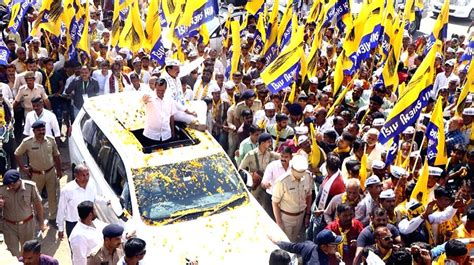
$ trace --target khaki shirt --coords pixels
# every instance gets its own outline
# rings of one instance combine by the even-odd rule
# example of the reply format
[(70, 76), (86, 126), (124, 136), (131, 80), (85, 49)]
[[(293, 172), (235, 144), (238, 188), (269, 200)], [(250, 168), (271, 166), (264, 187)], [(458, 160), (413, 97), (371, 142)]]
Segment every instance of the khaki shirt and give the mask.
[(33, 110), (31, 99), (35, 97), (40, 97), (44, 100), (48, 99), (48, 97), (45, 92), (43, 86), (39, 85), (40, 84), (35, 84), (33, 89), (29, 89), (26, 85), (21, 86), (14, 100), (22, 104), (21, 105), (25, 110), (25, 114)]
[(94, 249), (91, 253), (87, 258), (87, 265), (102, 265), (104, 264), (113, 265), (117, 264), (122, 256), (124, 256), (124, 252), (121, 247), (117, 248), (113, 253), (110, 253), (103, 245), (99, 248)]
[(33, 136), (25, 138), (15, 152), (15, 156), (22, 156), (25, 154), (27, 155), (31, 167), (35, 170), (41, 171), (50, 169), (54, 164), (53, 157), (60, 155), (56, 142), (54, 138), (50, 136), (45, 136), (44, 142), (40, 142)]
[(21, 185), (18, 191), (7, 189), (7, 185), (0, 186), (0, 195), (5, 201), (5, 205), (3, 208), (3, 217), (7, 220), (15, 222), (19, 222), (26, 219), (33, 214), (34, 210), (34, 204), (42, 201), (38, 190), (35, 183), (31, 181), (25, 180), (21, 180)]
[[(247, 153), (241, 162), (239, 167), (240, 169), (244, 169), (250, 172), (255, 172), (255, 171), (259, 172), (263, 177), (263, 173), (269, 163), (280, 158), (280, 156), (278, 153), (271, 151), (266, 151), (265, 153), (261, 153), (258, 148), (256, 148)], [(256, 157), (258, 159), (258, 163), (256, 159)]]
[(260, 100), (256, 99), (253, 104), (250, 108), (245, 104), (245, 101), (239, 102), (236, 106), (235, 112), (234, 115), (234, 120), (238, 122), (238, 124), (235, 124), (237, 129), (238, 129), (243, 122), (243, 118), (241, 114), (243, 110), (250, 109), (254, 115), (257, 111), (262, 109), (262, 104)]
[(294, 178), (290, 173), (286, 173), (286, 175), (282, 176), (275, 184), (272, 197), (272, 202), (279, 203), (280, 209), (286, 212), (293, 213), (298, 213), (304, 211), (306, 208), (306, 200), (307, 196), (311, 196), (312, 188), (312, 180), (309, 174), (307, 174), (299, 181)]

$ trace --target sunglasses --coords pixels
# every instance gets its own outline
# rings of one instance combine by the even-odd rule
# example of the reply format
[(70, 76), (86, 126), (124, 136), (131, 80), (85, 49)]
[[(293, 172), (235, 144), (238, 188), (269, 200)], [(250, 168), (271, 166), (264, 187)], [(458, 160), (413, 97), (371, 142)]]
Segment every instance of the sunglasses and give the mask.
[(381, 240), (386, 241), (392, 241), (392, 236), (388, 236), (381, 238)]

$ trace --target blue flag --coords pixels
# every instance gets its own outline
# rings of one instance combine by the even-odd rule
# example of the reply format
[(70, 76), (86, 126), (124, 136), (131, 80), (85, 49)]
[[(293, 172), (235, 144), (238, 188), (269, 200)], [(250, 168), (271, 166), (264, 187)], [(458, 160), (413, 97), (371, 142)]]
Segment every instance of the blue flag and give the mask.
[(194, 30), (199, 30), (200, 26), (205, 23), (210, 21), (219, 14), (215, 13), (214, 5), (213, 1), (209, 1), (211, 2), (207, 2), (201, 7), (195, 11), (194, 12), (191, 20), (191, 24), (189, 27), (185, 26), (180, 26), (175, 28), (175, 32), (177, 37), (181, 39), (188, 36), (188, 34)]
[(13, 33), (15, 34), (19, 31), (18, 30), (22, 23), (26, 13), (30, 7), (31, 6), (36, 4), (36, 0), (28, 0), (24, 1), (17, 0), (10, 2), (10, 11), (11, 13), (13, 6), (16, 4), (20, 4), (19, 9), (17, 13), (11, 18), (13, 23), (13, 24), (9, 25), (8, 29)]
[(400, 135), (396, 135), (393, 139), (393, 141), (389, 148), (386, 156), (385, 163), (387, 165), (391, 165), (395, 158), (396, 158), (398, 149)]
[(4, 34), (0, 34), (0, 65), (6, 65), (8, 64), (8, 60), (10, 52), (10, 51), (7, 47), (4, 41), (2, 35)]

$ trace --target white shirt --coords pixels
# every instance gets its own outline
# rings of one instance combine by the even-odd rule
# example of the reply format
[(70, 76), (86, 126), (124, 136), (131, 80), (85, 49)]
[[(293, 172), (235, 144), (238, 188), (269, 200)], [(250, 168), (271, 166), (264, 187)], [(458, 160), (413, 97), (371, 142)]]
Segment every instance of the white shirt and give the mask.
[(286, 173), (289, 173), (289, 171), (284, 169), (283, 164), (282, 166), (281, 160), (274, 160), (268, 164), (265, 170), (264, 175), (262, 179), (262, 184), (270, 184), (270, 187), (265, 191), (269, 194), (272, 195), (274, 185), (279, 178)]
[[(49, 57), (48, 56), (48, 52), (47, 49), (43, 47), (39, 47), (38, 52), (34, 52), (36, 51), (32, 50), (33, 59), (34, 57), (35, 59), (39, 59), (40, 57), (45, 58)], [(29, 49), (27, 47), (26, 52), (27, 57), (29, 53)], [(36, 58), (35, 58), (35, 54), (36, 54)]]
[(70, 76), (66, 79), (65, 86), (63, 92), (64, 95), (66, 95), (66, 91), (69, 86), (75, 78), (79, 77), (80, 76), (73, 75), (71, 76)]
[(453, 71), (447, 78), (445, 72), (442, 72), (437, 74), (435, 79), (431, 93), (431, 97), (434, 98), (436, 98), (438, 94), (439, 89), (448, 85), (449, 84), (449, 80), (456, 76)]
[(160, 77), (164, 78), (166, 80), (167, 84), (165, 95), (165, 97), (171, 98), (178, 102), (179, 103), (184, 105), (184, 97), (182, 89), (182, 85), (180, 79), (181, 78), (174, 78), (169, 75), (165, 70)]
[(159, 141), (164, 141), (170, 139), (172, 135), (170, 124), (170, 120), (171, 116), (175, 115), (177, 111), (177, 103), (170, 98), (165, 97), (164, 99), (160, 99), (155, 95), (151, 97), (150, 102), (146, 103), (145, 108), (145, 125), (143, 135), (148, 138)]
[(150, 88), (148, 84), (140, 83), (140, 85), (138, 89), (136, 89), (133, 85), (133, 84), (124, 88), (126, 89), (124, 90), (129, 91), (137, 91), (146, 93), (150, 93), (153, 91)]
[(81, 188), (76, 181), (72, 181), (66, 184), (62, 189), (60, 195), (56, 220), (57, 221), (58, 231), (64, 231), (64, 222), (67, 221), (71, 222), (75, 222), (79, 221), (77, 206), (82, 202), (87, 200), (92, 202), (104, 200), (98, 196), (95, 184), (90, 178), (85, 189)]
[(94, 221), (93, 224), (95, 226), (88, 226), (79, 221), (73, 229), (69, 238), (70, 246), (72, 254), (72, 264), (77, 265), (87, 265), (87, 257), (91, 254), (92, 250), (99, 246), (103, 245), (103, 238), (101, 225), (96, 226), (99, 222)]
[(3, 98), (10, 102), (13, 102), (15, 98), (16, 94), (10, 87), (9, 85), (4, 83), (0, 83), (0, 88), (2, 92)]
[(268, 118), (265, 114), (265, 110), (259, 110), (255, 112), (254, 117), (253, 124), (260, 125), (263, 119), (264, 123), (265, 121), (265, 126), (271, 126), (275, 124), (276, 124), (276, 116), (275, 114), (272, 118)]
[[(410, 220), (406, 218), (400, 221), (398, 225), (399, 230), (401, 234), (409, 234), (416, 230), (424, 221), (421, 217), (422, 216), (418, 216)], [(444, 211), (440, 212), (435, 212), (429, 215), (428, 219), (431, 224), (438, 224), (446, 221), (452, 218), (456, 213), (457, 209), (455, 209), (451, 206), (448, 206)]]
[(56, 117), (54, 113), (46, 109), (43, 109), (42, 113), (38, 116), (35, 111), (32, 111), (28, 112), (25, 118), (25, 121), (23, 134), (27, 136), (29, 136), (33, 135), (33, 130), (31, 127), (34, 122), (38, 120), (41, 120), (45, 122), (46, 135), (54, 137), (60, 137), (60, 130), (58, 122)]
[(102, 71), (100, 68), (99, 70), (95, 70), (92, 74), (92, 77), (98, 82), (99, 86), (99, 95), (100, 95), (104, 94), (104, 90), (105, 84), (109, 79), (111, 72), (112, 71), (108, 70), (106, 75), (103, 75)]
[(148, 84), (149, 80), (151, 77), (150, 73), (145, 70), (141, 70), (140, 74), (139, 74), (134, 71), (133, 71), (128, 74), (128, 76), (131, 80), (130, 75), (134, 73), (138, 75), (140, 79), (140, 82), (143, 83)]

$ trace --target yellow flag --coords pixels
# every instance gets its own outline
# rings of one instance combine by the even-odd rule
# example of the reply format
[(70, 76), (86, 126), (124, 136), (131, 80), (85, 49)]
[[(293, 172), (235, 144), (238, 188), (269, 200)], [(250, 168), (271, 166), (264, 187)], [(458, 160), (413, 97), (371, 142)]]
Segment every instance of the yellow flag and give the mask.
[(265, 0), (249, 0), (246, 5), (245, 8), (250, 14), (255, 15), (261, 8), (265, 2)]
[(110, 45), (114, 47), (118, 45), (120, 36), (123, 29), (123, 27), (121, 24), (120, 12), (124, 9), (128, 7), (132, 4), (133, 0), (126, 0), (121, 4), (120, 5), (120, 0), (114, 0), (114, 7), (112, 21), (111, 43), (112, 44)]
[[(327, 117), (330, 117), (334, 113), (335, 107), (341, 104), (345, 97), (345, 96), (350, 89), (351, 86), (349, 85), (348, 84), (342, 92), (341, 92), (336, 100), (332, 105), (330, 109), (328, 110)], [(354, 78), (353, 81), (355, 78), (354, 76)]]
[(200, 27), (199, 33), (202, 37), (202, 43), (207, 46), (209, 42), (209, 34), (206, 24), (202, 24)]
[(177, 26), (182, 26), (182, 25), (186, 26), (190, 26), (192, 21), (194, 12), (201, 8), (208, 1), (204, 0), (194, 0), (190, 1), (185, 1), (185, 5), (184, 12), (182, 15), (180, 20)]
[(267, 54), (266, 53), (270, 48), (277, 41), (279, 24), (278, 23), (278, 8), (273, 8), (272, 12), (270, 13), (270, 17), (268, 22), (267, 23), (267, 27), (270, 22), (271, 24), (270, 34), (266, 37), (268, 38), (266, 42), (264, 47), (263, 54)]
[(84, 12), (85, 12), (84, 28), (80, 38), (77, 44), (77, 48), (82, 50), (88, 54), (90, 54), (90, 42), (89, 37), (90, 39), (89, 32), (90, 11), (90, 6), (89, 1), (86, 1)]
[(146, 40), (147, 40), (144, 44), (144, 48), (148, 50), (149, 51), (151, 51), (157, 40), (160, 37), (161, 33), (161, 23), (159, 13), (159, 7), (162, 1), (158, 0), (153, 0), (155, 1), (150, 1), (150, 4), (148, 8), (148, 12), (146, 17), (145, 28), (145, 32)]
[(231, 23), (232, 44), (232, 52), (231, 65), (231, 69), (230, 76), (234, 75), (232, 74), (238, 71), (238, 69), (240, 62), (241, 51), (240, 32), (240, 25), (238, 21), (234, 19)]
[(138, 0), (135, 0), (130, 8), (129, 13), (125, 21), (124, 27), (120, 35), (119, 42), (119, 46), (128, 48), (135, 54), (142, 46), (145, 41), (145, 37), (143, 29), (142, 22), (140, 15), (139, 6)]
[(308, 78), (316, 77), (317, 71), (318, 59), (317, 52), (319, 48), (317, 45), (318, 38), (314, 38), (312, 43), (310, 51), (308, 56), (307, 67), (307, 72)]
[(278, 30), (278, 36), (277, 43), (278, 47), (281, 47), (281, 43), (284, 36), (284, 33), (292, 29), (288, 29), (288, 27), (293, 27), (289, 24), (291, 24), (293, 15), (293, 2), (292, 0), (288, 0), (286, 8), (282, 18), (281, 19)]
[(407, 0), (405, 4), (404, 15), (404, 21), (403, 28), (405, 25), (405, 23), (409, 22), (413, 22), (415, 19), (415, 9), (414, 0)]
[(434, 109), (427, 127), (426, 130), (426, 136), (428, 140), (427, 155), (429, 165), (435, 165), (435, 166), (447, 164), (447, 152), (445, 146), (445, 138), (443, 112), (442, 101), (443, 97), (439, 96), (435, 104)]
[(463, 87), (457, 101), (455, 115), (459, 117), (461, 117), (464, 108), (466, 97), (467, 99), (468, 94), (474, 92), (474, 63), (472, 62), (471, 62), (466, 76), (467, 78), (466, 82)]
[(416, 184), (410, 198), (412, 200), (416, 200), (424, 205), (426, 205), (428, 202), (429, 197), (428, 186), (429, 171), (428, 164), (427, 160), (425, 159), (421, 174), (416, 182)]
[(61, 25), (63, 10), (61, 1), (51, 0), (43, 0), (40, 10), (36, 19), (33, 23), (32, 27), (31, 36), (36, 36), (39, 30), (42, 29), (51, 33), (56, 36), (59, 36), (61, 31)]
[(316, 167), (319, 165), (321, 158), (321, 151), (317, 143), (316, 138), (316, 134), (315, 130), (314, 125), (313, 123), (310, 123), (310, 129), (311, 145), (310, 164), (312, 167)]
[(312, 2), (314, 3), (313, 4), (309, 12), (308, 17), (306, 23), (316, 22), (314, 21), (316, 21), (318, 17), (321, 12), (323, 6), (320, 0), (316, 0)]
[(347, 58), (345, 54), (345, 53), (344, 49), (339, 55), (337, 58), (334, 74), (333, 92), (333, 96), (336, 96), (339, 90), (343, 83), (344, 76), (343, 71), (344, 71), (343, 64), (344, 60)]
[[(399, 83), (399, 80), (397, 72), (399, 60), (401, 53), (403, 35), (404, 31), (404, 27), (400, 25), (400, 22), (398, 22), (398, 26), (394, 27), (393, 31), (394, 37), (390, 39), (391, 41), (391, 48), (388, 55), (382, 72), (382, 76), (384, 81), (384, 85), (387, 87), (391, 86), (393, 87), (397, 87)], [(401, 96), (401, 93), (397, 94)]]
[(294, 82), (292, 86), (291, 91), (288, 97), (288, 102), (292, 104), (294, 103), (296, 95), (296, 82)]
[(360, 172), (359, 170), (360, 181), (362, 189), (365, 189), (365, 182), (367, 179), (367, 162), (368, 158), (367, 155), (364, 149), (364, 153), (362, 156), (361, 161)]

